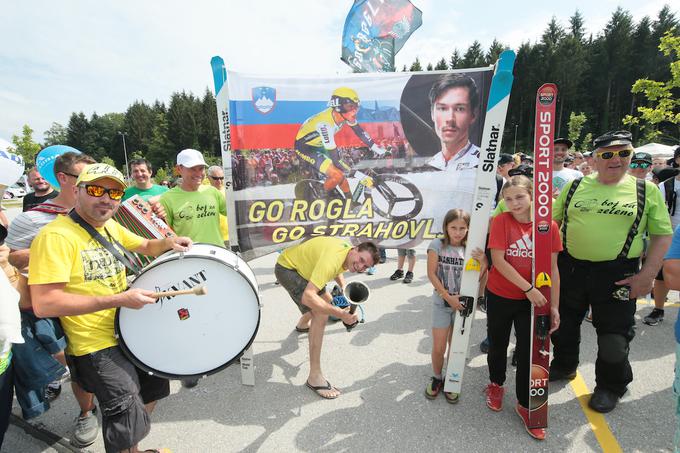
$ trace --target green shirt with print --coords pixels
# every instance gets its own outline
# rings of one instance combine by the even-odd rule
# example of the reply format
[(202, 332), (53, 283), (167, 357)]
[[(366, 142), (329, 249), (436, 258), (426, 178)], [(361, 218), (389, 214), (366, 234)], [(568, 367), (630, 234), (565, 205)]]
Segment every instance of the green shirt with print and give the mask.
[(140, 189), (135, 186), (128, 187), (125, 191), (123, 201), (127, 200), (135, 195), (139, 195), (144, 201), (148, 201), (152, 197), (163, 194), (164, 192), (168, 191), (168, 188), (164, 186), (153, 184), (151, 188), (147, 189)]
[[(570, 255), (577, 259), (598, 262), (615, 260), (622, 249), (637, 212), (636, 178), (628, 174), (616, 185), (605, 185), (598, 182), (596, 174), (584, 177), (573, 195), (568, 207), (566, 249)], [(644, 211), (639, 227), (628, 254), (629, 259), (639, 257), (643, 250), (643, 238), (648, 231), (650, 235), (672, 235), (672, 230), (669, 215), (663, 198), (657, 186), (646, 180), (646, 199)], [(573, 181), (569, 181), (553, 204), (553, 218), (557, 221), (563, 221), (565, 199)]]
[(224, 194), (211, 186), (202, 186), (198, 191), (188, 192), (177, 186), (167, 191), (161, 195), (160, 201), (166, 212), (166, 221), (178, 236), (187, 236), (195, 242), (224, 246), (220, 226), (219, 214), (226, 215), (226, 204)]

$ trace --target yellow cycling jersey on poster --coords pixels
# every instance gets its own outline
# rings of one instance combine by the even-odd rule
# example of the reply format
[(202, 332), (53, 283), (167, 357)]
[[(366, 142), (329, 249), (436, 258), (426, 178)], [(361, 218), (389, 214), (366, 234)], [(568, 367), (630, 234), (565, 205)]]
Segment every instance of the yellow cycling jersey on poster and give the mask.
[[(31, 257), (29, 264), (29, 285), (42, 284), (65, 283), (64, 289), (66, 293), (90, 296), (106, 296), (119, 293), (127, 289), (124, 265), (68, 216), (60, 216), (41, 230), (32, 243), (30, 251)], [(117, 341), (114, 335), (115, 307), (85, 314), (59, 317), (68, 339), (67, 354), (79, 356), (98, 351), (116, 345)], [(113, 238), (128, 250), (136, 250), (146, 239), (134, 234), (113, 220), (108, 220), (103, 228), (97, 228), (98, 232), (108, 239)]]
[(347, 121), (341, 121), (339, 124), (334, 121), (332, 108), (329, 108), (309, 118), (303, 123), (296, 136), (296, 143), (301, 142), (306, 145), (317, 148), (322, 148), (326, 150), (334, 150), (336, 147), (334, 136), (344, 125), (350, 123)]

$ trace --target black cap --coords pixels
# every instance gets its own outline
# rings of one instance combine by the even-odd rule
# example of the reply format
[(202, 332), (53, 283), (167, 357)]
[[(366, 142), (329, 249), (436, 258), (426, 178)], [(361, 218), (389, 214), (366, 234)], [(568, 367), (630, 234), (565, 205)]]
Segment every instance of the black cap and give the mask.
[(498, 163), (499, 165), (503, 165), (512, 162), (514, 162), (514, 159), (512, 155), (504, 153), (501, 153), (499, 157), (499, 161)]
[(600, 136), (593, 140), (593, 145), (595, 149), (602, 148), (619, 145), (632, 145), (632, 134), (628, 131), (610, 131)]
[(675, 147), (674, 154), (674, 159), (680, 156), (680, 145), (679, 145)]
[(508, 175), (511, 176), (523, 175), (529, 177), (529, 178), (533, 178), (533, 167), (530, 166), (525, 164), (520, 164), (520, 165), (508, 171)]
[(5, 238), (6, 238), (8, 233), (7, 229), (4, 225), (0, 223), (0, 245), (3, 245), (4, 243)]
[(651, 164), (652, 164), (652, 158), (651, 154), (643, 152), (635, 152), (631, 158), (631, 162), (645, 162)]
[(534, 161), (533, 156), (522, 153), (521, 155), (520, 153), (520, 159), (521, 161), (526, 160), (528, 160), (532, 162)]
[(556, 144), (563, 144), (567, 145), (568, 148), (571, 148), (573, 146), (573, 142), (570, 140), (566, 138), (556, 138), (553, 143)]
[(680, 174), (680, 168), (665, 167), (663, 168), (652, 168), (652, 174), (658, 178), (659, 182), (663, 182)]

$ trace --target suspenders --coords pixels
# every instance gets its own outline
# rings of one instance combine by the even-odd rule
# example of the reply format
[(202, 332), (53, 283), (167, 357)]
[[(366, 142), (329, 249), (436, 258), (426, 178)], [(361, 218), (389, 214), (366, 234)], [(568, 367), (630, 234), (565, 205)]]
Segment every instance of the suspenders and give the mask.
[[(643, 215), (646, 201), (646, 187), (645, 180), (637, 178), (636, 183), (637, 209), (637, 213), (629, 232), (623, 247), (617, 258), (626, 258), (636, 234), (637, 235), (639, 226)], [(571, 200), (575, 192), (583, 178), (579, 178), (573, 181), (565, 200), (562, 225), (562, 239), (564, 252), (567, 252), (567, 241), (566, 241), (568, 217), (568, 208)]]

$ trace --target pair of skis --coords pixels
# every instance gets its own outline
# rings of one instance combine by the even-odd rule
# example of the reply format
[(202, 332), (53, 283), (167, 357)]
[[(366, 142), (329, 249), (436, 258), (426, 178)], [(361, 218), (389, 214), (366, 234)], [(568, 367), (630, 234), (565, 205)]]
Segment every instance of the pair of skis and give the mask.
[[(491, 85), (483, 132), (478, 169), (460, 291), (460, 301), (466, 308), (455, 317), (445, 376), (444, 390), (448, 392), (461, 393), (463, 376), (469, 349), (470, 328), (465, 325), (471, 324), (474, 318), (479, 287), (480, 264), (470, 254), (476, 248), (484, 248), (488, 227), (488, 223), (496, 192), (496, 172), (508, 103), (513, 80), (514, 52), (507, 51), (501, 54)], [(552, 164), (555, 104), (557, 92), (555, 85), (546, 84), (538, 91), (535, 144), (534, 198), (534, 275), (536, 288), (550, 301), (550, 293), (552, 202)], [(550, 303), (532, 310), (532, 320), (531, 363), (523, 365), (531, 367), (530, 379), (529, 428), (547, 427), (548, 366), (550, 341), (548, 333), (550, 325)]]

